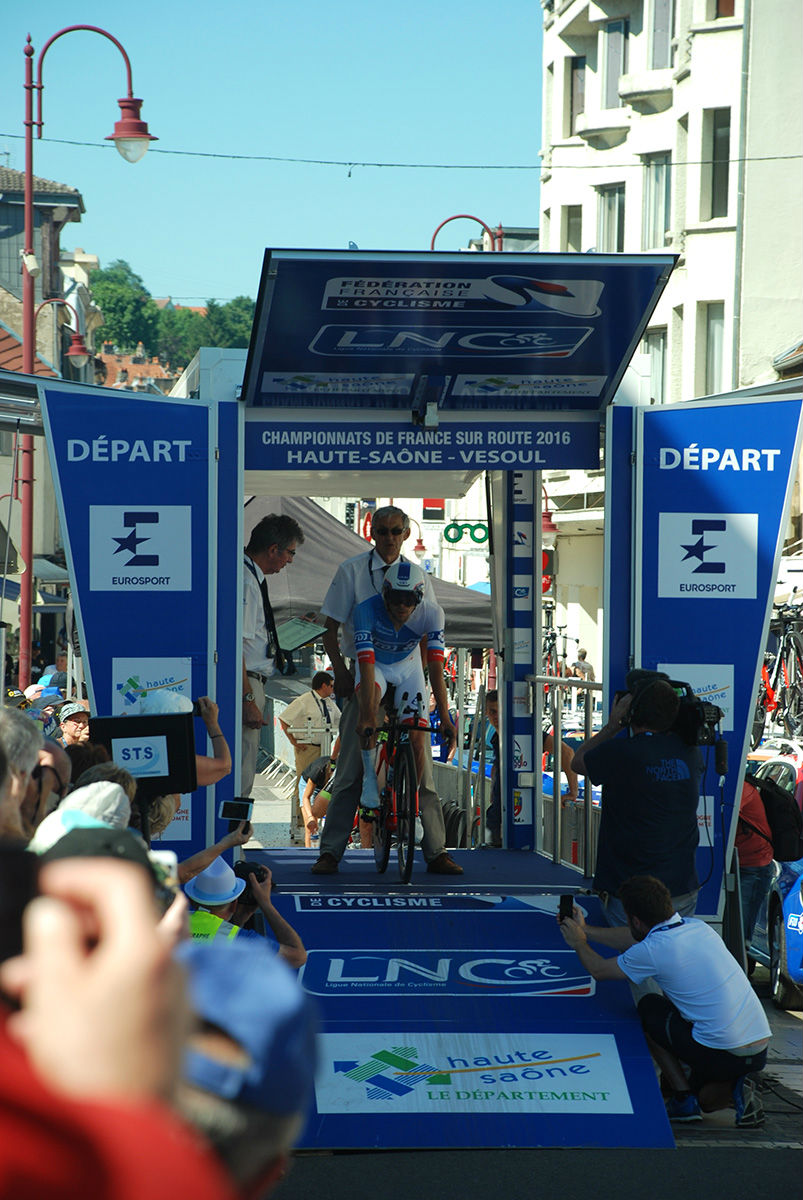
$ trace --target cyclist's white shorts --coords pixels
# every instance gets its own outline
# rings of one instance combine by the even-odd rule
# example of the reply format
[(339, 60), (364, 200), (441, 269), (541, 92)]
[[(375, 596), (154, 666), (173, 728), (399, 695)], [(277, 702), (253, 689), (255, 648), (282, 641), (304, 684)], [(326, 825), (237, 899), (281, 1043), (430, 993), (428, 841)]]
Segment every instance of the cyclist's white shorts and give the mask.
[[(388, 684), (393, 684), (395, 688), (396, 710), (400, 720), (419, 719), (428, 723), (428, 695), (419, 651), (416, 649), (415, 654), (397, 663), (391, 664), (374, 664), (375, 681), (380, 690), (380, 696), (384, 697)], [(360, 667), (357, 661), (356, 668), (356, 686), (360, 685)]]

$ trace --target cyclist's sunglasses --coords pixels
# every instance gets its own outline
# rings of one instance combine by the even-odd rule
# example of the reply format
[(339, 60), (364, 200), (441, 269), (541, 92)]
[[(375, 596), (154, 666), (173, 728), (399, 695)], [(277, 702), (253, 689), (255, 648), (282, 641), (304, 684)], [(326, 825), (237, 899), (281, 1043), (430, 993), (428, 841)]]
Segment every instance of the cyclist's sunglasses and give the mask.
[(416, 592), (389, 589), (387, 593), (387, 603), (393, 604), (403, 605), (407, 607), (416, 607), (420, 600), (420, 596)]

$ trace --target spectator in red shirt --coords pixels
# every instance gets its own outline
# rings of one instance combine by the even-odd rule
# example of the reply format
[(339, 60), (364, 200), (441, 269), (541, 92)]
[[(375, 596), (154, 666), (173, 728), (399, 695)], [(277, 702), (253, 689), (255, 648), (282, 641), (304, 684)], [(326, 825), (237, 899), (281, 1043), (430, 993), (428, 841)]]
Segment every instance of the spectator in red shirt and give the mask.
[[(773, 871), (773, 852), (770, 829), (761, 797), (754, 784), (746, 778), (743, 785), (739, 820), (735, 843), (739, 864), (742, 917), (745, 947), (749, 948), (757, 915), (771, 884)], [(755, 963), (748, 954), (748, 965), (750, 974)]]

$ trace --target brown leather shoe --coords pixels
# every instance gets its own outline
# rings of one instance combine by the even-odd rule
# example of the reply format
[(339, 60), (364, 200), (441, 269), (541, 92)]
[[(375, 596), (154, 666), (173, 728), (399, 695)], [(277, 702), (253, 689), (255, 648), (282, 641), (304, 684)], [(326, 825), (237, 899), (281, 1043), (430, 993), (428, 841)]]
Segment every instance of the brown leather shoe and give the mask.
[(338, 861), (334, 856), (324, 851), (310, 869), (312, 874), (327, 875), (338, 873)]
[(458, 875), (463, 873), (463, 868), (459, 865), (445, 851), (427, 864), (427, 872), (431, 873), (447, 875)]

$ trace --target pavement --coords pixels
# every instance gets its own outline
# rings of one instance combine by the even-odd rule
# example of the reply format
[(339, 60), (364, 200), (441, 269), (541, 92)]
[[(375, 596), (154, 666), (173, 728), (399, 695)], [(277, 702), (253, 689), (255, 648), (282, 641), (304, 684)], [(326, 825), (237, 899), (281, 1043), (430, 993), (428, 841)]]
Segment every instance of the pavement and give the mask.
[[(766, 1011), (773, 1033), (766, 1067), (758, 1078), (766, 1116), (765, 1126), (751, 1131), (734, 1128), (732, 1109), (706, 1115), (701, 1123), (674, 1126), (676, 1150), (596, 1149), (522, 1149), (507, 1147), (488, 1150), (442, 1149), (399, 1151), (306, 1151), (295, 1155), (288, 1174), (273, 1194), (275, 1200), (309, 1200), (310, 1196), (325, 1196), (327, 1200), (353, 1200), (368, 1191), (384, 1200), (406, 1200), (429, 1192), (440, 1200), (492, 1200), (493, 1195), (504, 1195), (505, 1200), (528, 1200), (533, 1191), (545, 1191), (564, 1200), (621, 1200), (628, 1195), (648, 1196), (650, 1200), (676, 1200), (692, 1192), (709, 1200), (753, 1200), (771, 1190), (774, 1200), (800, 1197), (803, 1172), (803, 1013), (779, 1011), (771, 1001), (768, 972), (758, 965), (752, 983)], [(258, 778), (254, 791), (254, 837), (244, 850), (303, 845), (303, 833), (290, 821), (297, 808), (288, 793)]]

